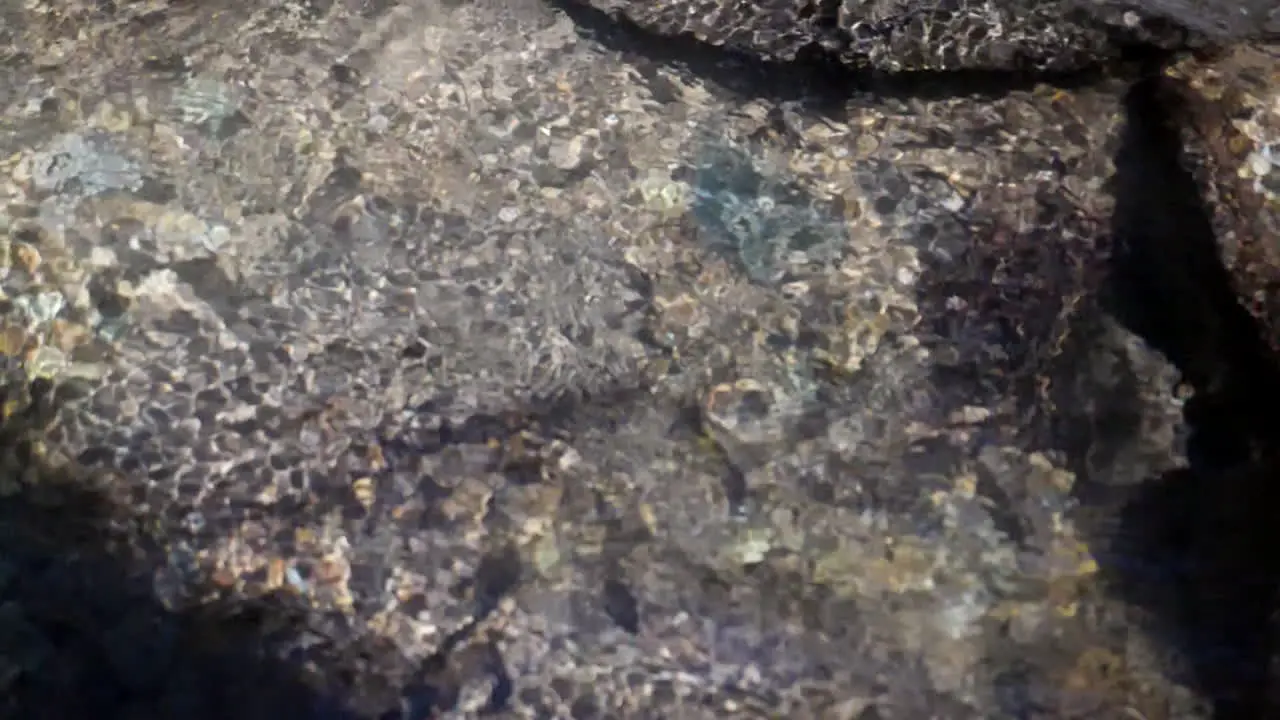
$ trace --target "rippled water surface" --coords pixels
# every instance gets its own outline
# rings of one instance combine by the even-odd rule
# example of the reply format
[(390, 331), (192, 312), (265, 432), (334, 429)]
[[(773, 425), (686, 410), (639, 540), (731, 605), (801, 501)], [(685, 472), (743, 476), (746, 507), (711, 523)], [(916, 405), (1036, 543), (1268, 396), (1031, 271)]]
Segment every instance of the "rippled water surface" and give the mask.
[[(1188, 646), (1169, 630), (1171, 585), (1144, 538), (1169, 510), (1136, 511), (1137, 499), (1188, 474), (1184, 381), (1197, 383), (1155, 312), (1132, 314), (1111, 281), (1146, 234), (1168, 243), (1211, 221), (1189, 210), (1180, 223), (1131, 221), (1184, 200), (1145, 185), (1174, 144), (1147, 126), (1131, 76), (1054, 86), (1022, 80), (989, 94), (947, 79), (914, 93), (890, 80), (835, 95), (801, 64), (762, 64), (620, 30), (540, 2), (294, 2), (290, 3), (0, 3), (0, 351), (7, 362), (0, 551), (0, 708), (14, 717), (450, 717), (1209, 718), (1209, 697), (1186, 647), (1238, 648), (1236, 626)], [(1237, 309), (1215, 295), (1181, 317), (1201, 337)], [(1151, 279), (1144, 306), (1161, 308), (1177, 277)]]

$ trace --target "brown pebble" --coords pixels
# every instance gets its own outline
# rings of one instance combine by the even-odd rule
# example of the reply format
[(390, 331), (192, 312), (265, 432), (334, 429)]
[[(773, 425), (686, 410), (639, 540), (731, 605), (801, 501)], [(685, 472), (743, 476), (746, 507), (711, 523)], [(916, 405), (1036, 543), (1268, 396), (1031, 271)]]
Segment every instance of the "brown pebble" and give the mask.
[(42, 257), (37, 249), (30, 245), (25, 243), (19, 243), (14, 246), (13, 251), (14, 259), (17, 265), (25, 272), (29, 275), (34, 275), (37, 271), (42, 261)]
[(285, 577), (285, 562), (279, 557), (271, 559), (268, 565), (266, 582), (267, 590), (274, 590), (283, 586)]

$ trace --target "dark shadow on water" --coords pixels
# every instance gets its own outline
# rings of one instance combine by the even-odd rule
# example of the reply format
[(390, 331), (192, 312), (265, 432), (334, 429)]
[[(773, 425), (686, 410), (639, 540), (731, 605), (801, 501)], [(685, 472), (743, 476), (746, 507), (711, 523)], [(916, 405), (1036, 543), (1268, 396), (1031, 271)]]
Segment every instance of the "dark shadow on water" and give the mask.
[[(82, 718), (252, 720), (432, 717), (434, 700), (425, 696), (416, 711), (402, 715), (400, 688), (410, 684), (404, 674), (413, 666), (390, 645), (338, 636), (339, 620), (319, 616), (286, 595), (256, 600), (215, 600), (172, 611), (159, 602), (152, 574), (165, 550), (147, 541), (146, 518), (139, 518), (91, 478), (72, 477), (41, 458), (32, 442), (49, 408), (49, 388), (35, 384), (35, 402), (26, 402), (0, 426), (0, 445), (6, 458), (0, 478), (8, 492), (0, 502), (0, 717), (78, 720)], [(32, 386), (12, 372), (5, 383), (5, 400), (29, 397)], [(12, 491), (20, 474), (25, 478), (19, 492)]]
[(1116, 73), (1128, 73), (1132, 59), (1165, 54), (1164, 50), (1143, 46), (1125, 47), (1119, 57), (1067, 71), (979, 69), (928, 70), (889, 72), (868, 68), (853, 68), (817, 48), (788, 61), (770, 60), (748, 53), (703, 42), (689, 35), (663, 36), (640, 26), (619, 14), (605, 12), (579, 0), (547, 0), (550, 5), (570, 18), (581, 33), (635, 63), (636, 68), (652, 81), (659, 68), (677, 68), (743, 98), (760, 98), (779, 103), (798, 103), (813, 111), (840, 116), (852, 98), (863, 98), (869, 103), (906, 99), (940, 99), (956, 97), (995, 98), (1045, 85), (1067, 89), (1088, 86)]
[(1194, 394), (1185, 407), (1189, 467), (1144, 481), (1122, 507), (1113, 547), (1100, 558), (1104, 574), (1124, 598), (1154, 618), (1156, 634), (1187, 660), (1193, 685), (1212, 701), (1216, 719), (1280, 717), (1267, 672), (1275, 651), (1272, 619), (1280, 580), (1280, 491), (1277, 458), (1280, 436), (1280, 366), (1262, 341), (1261, 329), (1237, 301), (1218, 253), (1209, 215), (1195, 181), (1182, 162), (1183, 142), (1177, 126), (1186, 97), (1168, 79), (1154, 77), (1137, 82), (1127, 97), (1127, 126), (1116, 161), (1116, 206), (1112, 225), (1117, 245), (1110, 302), (1116, 317), (1175, 364)]
[[(1108, 586), (1155, 625), (1148, 630), (1189, 664), (1191, 684), (1212, 702), (1216, 719), (1280, 717), (1280, 700), (1269, 671), (1276, 649), (1273, 617), (1280, 582), (1280, 366), (1262, 341), (1260, 328), (1236, 300), (1199, 187), (1183, 165), (1178, 103), (1181, 97), (1155, 67), (1165, 58), (1162, 50), (1138, 48), (1119, 61), (1064, 74), (987, 71), (884, 73), (846, 68), (818, 55), (776, 63), (683, 37), (657, 37), (630, 22), (571, 0), (550, 0), (596, 42), (629, 58), (650, 80), (656, 98), (677, 101), (679, 92), (665, 88), (657, 69), (674, 66), (736, 96), (803, 105), (807, 110), (836, 115), (851, 103), (957, 97), (996, 98), (1044, 84), (1076, 89), (1116, 75), (1136, 81), (1126, 98), (1127, 124), (1116, 160), (1115, 214), (1095, 227), (1073, 227), (1072, 210), (1042, 223), (1045, 228), (1065, 229), (1077, 239), (1111, 234), (1115, 248), (1102, 308), (1174, 364), (1195, 396), (1186, 403), (1189, 466), (1120, 491), (1083, 487), (1080, 494), (1098, 492), (1112, 509), (1118, 493), (1121, 507), (1094, 548)], [(1090, 399), (1105, 404), (1111, 427), (1074, 427), (1071, 418), (1055, 419), (1026, 433), (1050, 432), (1054, 445), (1074, 452), (1072, 433), (1092, 450), (1125, 446), (1141, 428), (1136, 382), (1133, 377), (1117, 398)], [(1013, 333), (996, 315), (1003, 310), (1044, 312), (1043, 317), (1026, 318), (1046, 333), (1056, 331), (1052, 318), (1062, 303), (1049, 294), (1015, 298), (991, 312), (979, 307), (978, 315), (988, 326), (969, 328), (993, 336)], [(936, 384), (952, 388), (956, 406), (970, 402), (969, 391), (981, 387), (990, 362), (961, 362)], [(1040, 267), (1052, 272), (1054, 252), (1072, 252), (1059, 235), (1047, 232), (1010, 241), (1046, 262)], [(962, 268), (932, 268), (927, 282), (941, 299), (980, 283)], [(1004, 389), (1032, 406), (1037, 402), (1034, 377), (1022, 386)], [(1068, 391), (1054, 400), (1062, 405), (1078, 401)], [(1015, 368), (1037, 359), (1015, 357), (1008, 363)], [(925, 316), (947, 317), (936, 303)], [(1098, 328), (1071, 328), (1074, 335), (1088, 335)], [(955, 329), (943, 327), (939, 334), (952, 339)]]
[[(1034, 197), (1041, 216), (1023, 233), (975, 223), (962, 254), (927, 265), (920, 281), (918, 338), (940, 340), (931, 371), (931, 401), (947, 411), (1014, 400), (1015, 420), (977, 429), (980, 444), (1056, 449), (1075, 474), (1082, 529), (1087, 532), (1107, 591), (1122, 601), (1097, 608), (1091, 638), (1122, 654), (1132, 618), (1115, 604), (1138, 609), (1131, 617), (1179, 662), (1166, 670), (1187, 672), (1186, 682), (1212, 703), (1216, 720), (1280, 717), (1280, 697), (1271, 668), (1277, 653), (1275, 619), (1280, 580), (1280, 363), (1263, 341), (1263, 329), (1238, 301), (1228, 270), (1224, 267), (1203, 193), (1183, 160), (1182, 103), (1195, 100), (1155, 69), (1127, 89), (1125, 127), (1115, 156), (1113, 217), (1088, 218), (1051, 183)], [(1144, 395), (1146, 375), (1108, 327), (1112, 317), (1173, 364), (1194, 396), (1184, 405), (1188, 466), (1131, 484), (1151, 466), (1141, 439), (1147, 408), (1163, 403)], [(1049, 699), (1064, 694), (1039, 676), (1060, 659), (1053, 648), (1006, 647), (992, 643), (993, 667), (1027, 665), (1026, 679), (998, 671), (995, 681), (1012, 717), (1059, 716)], [(978, 490), (996, 508), (1032, 507), (1043, 500), (1013, 471), (979, 478)], [(996, 523), (1016, 543), (1035, 532), (1024, 513), (995, 514)], [(998, 266), (1015, 280), (993, 292), (990, 279)], [(1042, 340), (1067, 337), (1061, 353), (1045, 352)], [(1126, 701), (1091, 687), (1100, 705)], [(1075, 311), (1064, 314), (1068, 292), (1081, 291)], [(1094, 356), (1110, 361), (1104, 373), (1090, 368)], [(1060, 640), (1067, 658), (1073, 636)]]

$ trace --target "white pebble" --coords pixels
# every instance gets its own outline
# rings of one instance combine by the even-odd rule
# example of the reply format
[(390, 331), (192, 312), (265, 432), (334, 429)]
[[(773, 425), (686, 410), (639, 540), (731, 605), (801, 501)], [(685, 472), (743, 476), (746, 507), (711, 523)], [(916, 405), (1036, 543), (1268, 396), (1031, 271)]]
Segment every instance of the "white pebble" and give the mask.
[(1265, 148), (1261, 151), (1255, 152), (1250, 156), (1250, 168), (1255, 176), (1264, 176), (1270, 172), (1273, 164), (1270, 155), (1269, 148)]

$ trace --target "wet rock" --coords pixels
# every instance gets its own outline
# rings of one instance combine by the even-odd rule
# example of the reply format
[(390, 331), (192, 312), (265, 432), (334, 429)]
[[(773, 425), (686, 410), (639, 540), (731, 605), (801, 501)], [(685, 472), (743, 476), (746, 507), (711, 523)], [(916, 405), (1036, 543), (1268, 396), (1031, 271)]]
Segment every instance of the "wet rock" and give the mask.
[(20, 182), (29, 181), (37, 191), (87, 197), (117, 189), (136, 189), (142, 182), (141, 170), (131, 161), (111, 151), (106, 138), (68, 134), (56, 139), (40, 153), (33, 156), (16, 170), (16, 177)]
[[(823, 28), (848, 42), (841, 52), (886, 70), (930, 68), (929, 78), (836, 73), (836, 93), (790, 54), (809, 39), (735, 36), (626, 45), (638, 35), (610, 18), (591, 39), (544, 5), (315, 3), (298, 13), (274, 7), (120, 6), (107, 23), (90, 8), (32, 6), (17, 41), (46, 66), (4, 110), (20, 131), (0, 137), (4, 167), (22, 169), (2, 190), (5, 239), (40, 251), (39, 264), (5, 252), (15, 378), (5, 388), (6, 515), (28, 523), (17, 549), (55, 529), (76, 552), (137, 583), (112, 595), (86, 592), (91, 566), (18, 594), (25, 614), (45, 596), (54, 628), (81, 594), (122, 638), (149, 631), (157, 643), (109, 652), (68, 632), (54, 683), (24, 687), (12, 702), (77, 710), (92, 695), (98, 712), (229, 714), (235, 698), (279, 716), (279, 702), (376, 718), (395, 705), (419, 713), (566, 715), (978, 717), (1122, 713), (1166, 703), (1177, 717), (1198, 716), (1157, 658), (1128, 658), (1129, 613), (1100, 580), (1122, 566), (1105, 541), (1118, 522), (1103, 504), (1185, 464), (1182, 382), (1210, 388), (1233, 334), (1212, 322), (1220, 308), (1167, 261), (1133, 281), (1175, 318), (1120, 316), (1112, 301), (1118, 230), (1192, 228), (1185, 214), (1150, 215), (1158, 184), (1113, 181), (1125, 132), (1129, 78), (1104, 27), (1046, 9), (947, 18), (957, 43), (939, 45), (917, 17)], [(38, 109), (51, 96), (65, 121), (90, 120), (98, 155), (147, 159), (113, 187), (100, 178), (112, 161), (64, 172), (45, 160), (68, 136)], [(108, 497), (100, 525), (46, 522), (70, 489)], [(950, 73), (948, 69), (1089, 68), (1114, 72), (1053, 87), (1054, 74)], [(87, 347), (101, 369), (73, 399), (60, 390)], [(716, 49), (777, 40), (768, 63)], [(1153, 332), (1169, 325), (1204, 330), (1199, 344)], [(44, 292), (63, 303), (28, 332)], [(1165, 145), (1153, 145), (1160, 178), (1174, 177)], [(118, 597), (157, 607), (128, 621)], [(993, 21), (1012, 33), (967, 47)], [(247, 691), (236, 666), (268, 677)], [(1153, 27), (1123, 31), (1162, 44)], [(61, 367), (35, 384), (27, 372)]]

